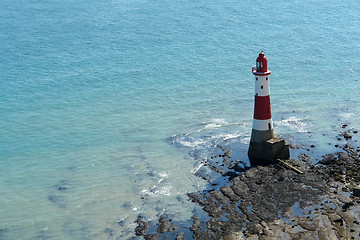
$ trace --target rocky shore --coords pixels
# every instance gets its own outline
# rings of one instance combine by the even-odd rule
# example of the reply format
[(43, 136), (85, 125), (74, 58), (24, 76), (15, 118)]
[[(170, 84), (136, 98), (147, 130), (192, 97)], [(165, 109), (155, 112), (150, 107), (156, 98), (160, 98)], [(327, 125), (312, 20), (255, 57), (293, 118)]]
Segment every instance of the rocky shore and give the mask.
[[(338, 137), (339, 142), (336, 146), (340, 151), (323, 156), (321, 160), (315, 164), (309, 160), (310, 156), (304, 153), (285, 162), (294, 167), (292, 168), (280, 162), (272, 165), (248, 168), (240, 161), (233, 157), (231, 149), (218, 144), (218, 152), (203, 164), (207, 169), (211, 169), (213, 175), (220, 176), (227, 180), (222, 184), (214, 183), (212, 190), (188, 194), (190, 200), (200, 205), (206, 214), (202, 216), (193, 215), (191, 228), (182, 227), (181, 223), (173, 222), (169, 216), (163, 216), (156, 222), (148, 222), (139, 216), (136, 222), (137, 226), (135, 230), (136, 236), (141, 236), (145, 239), (221, 239), (228, 240), (243, 239), (360, 239), (360, 147), (348, 142), (357, 131), (347, 129), (347, 125), (342, 125), (343, 130)], [(208, 178), (208, 171), (198, 171), (196, 174), (212, 183), (214, 177)], [(302, 146), (291, 146), (295, 149)]]

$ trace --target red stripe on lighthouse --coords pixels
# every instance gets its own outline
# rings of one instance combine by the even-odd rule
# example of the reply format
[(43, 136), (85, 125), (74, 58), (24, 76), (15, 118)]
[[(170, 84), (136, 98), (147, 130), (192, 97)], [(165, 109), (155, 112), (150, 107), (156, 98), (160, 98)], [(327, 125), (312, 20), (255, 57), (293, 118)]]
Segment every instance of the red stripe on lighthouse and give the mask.
[(270, 101), (270, 97), (269, 95), (267, 96), (255, 96), (254, 114), (254, 118), (258, 120), (264, 120), (271, 119), (271, 110)]

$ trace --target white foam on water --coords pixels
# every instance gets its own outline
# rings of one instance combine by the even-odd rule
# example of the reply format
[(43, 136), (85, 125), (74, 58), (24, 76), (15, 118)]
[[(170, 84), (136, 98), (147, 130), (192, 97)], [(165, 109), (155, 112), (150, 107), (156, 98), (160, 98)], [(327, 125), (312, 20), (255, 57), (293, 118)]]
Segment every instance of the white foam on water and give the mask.
[(223, 125), (227, 124), (227, 122), (225, 118), (213, 118), (212, 121), (213, 123), (217, 123), (218, 124)]
[(223, 125), (215, 123), (209, 123), (211, 124), (207, 124), (205, 127), (205, 129), (212, 129), (219, 128)]
[(201, 163), (192, 170), (191, 173), (194, 174), (203, 166), (204, 166), (204, 163), (203, 162)]
[(168, 177), (170, 175), (168, 174), (167, 173), (163, 171), (164, 172), (160, 172), (159, 175), (161, 178), (162, 176), (162, 180)]
[(163, 196), (169, 196), (171, 195), (171, 191), (172, 187), (171, 186), (167, 186), (159, 188), (158, 187), (156, 184), (155, 186), (151, 187), (152, 188), (142, 190), (140, 193), (140, 195), (147, 196), (156, 196), (154, 197)]
[(240, 141), (240, 143), (245, 144), (249, 144), (250, 142), (250, 137), (244, 137), (246, 138), (241, 138)]
[(169, 177), (169, 174), (163, 171), (163, 172), (158, 173), (159, 177), (160, 177), (157, 181), (155, 185), (147, 189), (143, 189), (139, 194), (141, 195), (148, 196), (167, 196), (171, 195), (171, 192), (172, 186), (167, 186), (169, 185), (163, 186), (159, 186), (163, 181)]
[(186, 140), (178, 140), (177, 142), (182, 145), (186, 147), (193, 148), (197, 147), (201, 145), (207, 144), (207, 142), (203, 140), (188, 141)]
[(214, 118), (208, 123), (204, 122), (201, 124), (206, 126), (205, 127), (198, 130), (196, 131), (199, 132), (200, 132), (204, 130), (210, 129), (214, 129), (222, 127), (227, 125), (228, 124), (226, 120), (223, 118)]
[(288, 127), (293, 130), (300, 133), (305, 133), (309, 132), (308, 123), (304, 122), (304, 119), (300, 119), (295, 117), (292, 117), (278, 121), (275, 122), (276, 124), (281, 125)]

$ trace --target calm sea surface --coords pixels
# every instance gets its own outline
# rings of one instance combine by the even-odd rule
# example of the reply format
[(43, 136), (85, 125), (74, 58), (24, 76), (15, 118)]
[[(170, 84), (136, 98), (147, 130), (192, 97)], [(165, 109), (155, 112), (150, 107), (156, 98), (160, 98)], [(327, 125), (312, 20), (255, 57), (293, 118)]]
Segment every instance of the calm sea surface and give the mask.
[(335, 151), (336, 136), (342, 124), (347, 124), (354, 129), (360, 129), (360, 1), (308, 1), (208, 1), (76, 0), (0, 0), (0, 239), (127, 239), (134, 236), (135, 219), (140, 214), (148, 219), (154, 219), (165, 213), (186, 224), (196, 206), (188, 202), (186, 194), (208, 188), (207, 183), (194, 174), (201, 162), (207, 158), (217, 143), (227, 139), (237, 142), (235, 151), (241, 160), (247, 161), (246, 153), (252, 126), (254, 83), (251, 69), (259, 52), (263, 50), (268, 58), (271, 71), (271, 99), (275, 132), (295, 144), (314, 144), (314, 161), (324, 153)]

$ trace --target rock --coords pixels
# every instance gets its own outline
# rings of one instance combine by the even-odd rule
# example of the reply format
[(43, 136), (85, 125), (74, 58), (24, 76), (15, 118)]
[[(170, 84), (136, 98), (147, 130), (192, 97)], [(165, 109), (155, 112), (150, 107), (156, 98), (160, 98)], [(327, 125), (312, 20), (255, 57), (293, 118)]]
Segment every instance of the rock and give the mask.
[(148, 232), (149, 226), (149, 222), (142, 221), (144, 220), (143, 217), (139, 216), (138, 217), (136, 221), (134, 222), (138, 224), (138, 225), (135, 229), (135, 235), (138, 236), (144, 236), (146, 232), (147, 230)]
[(223, 204), (225, 204), (229, 202), (229, 198), (225, 196), (219, 191), (211, 191), (210, 194), (212, 197), (216, 199), (216, 201), (218, 201)]
[(263, 233), (263, 229), (261, 225), (258, 223), (250, 223), (247, 225), (247, 229), (250, 234), (254, 234), (261, 235)]
[(200, 205), (204, 205), (205, 203), (205, 201), (201, 198), (200, 194), (196, 193), (189, 193), (188, 195), (192, 202), (196, 202), (200, 204)]
[(338, 195), (338, 198), (342, 203), (347, 204), (351, 204), (352, 202), (352, 201), (348, 196), (344, 195), (340, 195), (339, 197)]
[(236, 201), (240, 200), (240, 197), (234, 193), (234, 192), (230, 186), (226, 186), (220, 189), (222, 193), (226, 196), (230, 198), (231, 201)]
[[(247, 237), (246, 240), (257, 240), (260, 238), (255, 234), (251, 234), (253, 235), (249, 235), (248, 239)], [(264, 239), (263, 235), (262, 238), (263, 239)]]
[(178, 233), (175, 239), (176, 240), (185, 240), (184, 236), (184, 232), (179, 232), (181, 233)]
[(193, 221), (193, 224), (191, 228), (189, 229), (192, 231), (199, 231), (201, 230), (200, 221), (194, 216), (192, 217)]
[(160, 233), (171, 232), (175, 231), (176, 229), (175, 224), (174, 226), (171, 222), (171, 219), (169, 220), (166, 219), (166, 217), (160, 217), (159, 224), (157, 231)]
[(353, 190), (353, 196), (358, 197), (360, 197), (360, 187), (354, 187)]
[(158, 240), (159, 239), (159, 235), (157, 234), (147, 234), (149, 235), (145, 235), (144, 238), (146, 240)]
[(347, 210), (349, 207), (354, 205), (354, 203), (352, 202), (347, 202), (349, 203), (345, 203), (342, 207), (342, 210), (344, 211), (348, 211)]
[(237, 181), (239, 182), (234, 182), (234, 183), (231, 187), (234, 193), (239, 196), (241, 197), (247, 195), (249, 190), (246, 184), (242, 181)]
[(253, 178), (255, 176), (256, 172), (257, 171), (252, 171), (255, 169), (251, 169), (247, 171), (246, 170), (245, 176), (248, 178)]
[(236, 240), (243, 239), (245, 238), (244, 234), (240, 231), (238, 232), (234, 232), (227, 234), (223, 235), (223, 240)]
[(347, 140), (351, 139), (353, 137), (347, 132), (346, 131), (343, 135), (343, 137)]

